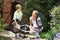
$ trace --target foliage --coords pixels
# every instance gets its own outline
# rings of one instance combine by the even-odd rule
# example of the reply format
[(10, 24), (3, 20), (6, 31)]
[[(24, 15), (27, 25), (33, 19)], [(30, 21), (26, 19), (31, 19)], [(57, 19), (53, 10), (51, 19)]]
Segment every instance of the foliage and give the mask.
[(41, 35), (41, 37), (46, 39), (47, 40), (49, 39), (50, 40), (52, 39), (50, 33), (51, 32), (42, 32)]
[(58, 32), (60, 32), (60, 5), (58, 6), (57, 6), (51, 9), (50, 14), (51, 14), (50, 17), (51, 15), (50, 27), (51, 31), (50, 29), (51, 33), (50, 32), (51, 36), (53, 36)]
[[(49, 10), (53, 7), (54, 3), (55, 0), (27, 0), (23, 5), (23, 14), (24, 12), (23, 20), (22, 21), (26, 23), (29, 23), (29, 17), (30, 17), (33, 10), (38, 10), (40, 14), (41, 13), (44, 17), (41, 19), (45, 19), (43, 20), (44, 28), (44, 32), (46, 29), (46, 31), (50, 29), (49, 26), (48, 22), (50, 21), (50, 16), (49, 18), (50, 13), (49, 15)], [(51, 6), (52, 6), (52, 7), (51, 8)]]
[(56, 33), (60, 32), (60, 5), (58, 6), (56, 6), (50, 10), (51, 21), (47, 23), (51, 24), (50, 25), (50, 30), (47, 31), (49, 32), (42, 32), (41, 35), (42, 38), (46, 38), (48, 40), (53, 40), (53, 39), (56, 34)]
[(2, 3), (2, 0), (0, 0), (0, 3)]
[(53, 17), (51, 19), (50, 25), (51, 27), (50, 28), (55, 30), (56, 31), (60, 31), (59, 28), (60, 30), (60, 5), (58, 6), (57, 6), (52, 9), (51, 10), (50, 14), (52, 15), (49, 16)]
[(8, 24), (4, 24), (4, 20), (5, 19), (1, 18), (1, 14), (0, 17), (0, 33), (7, 25)]

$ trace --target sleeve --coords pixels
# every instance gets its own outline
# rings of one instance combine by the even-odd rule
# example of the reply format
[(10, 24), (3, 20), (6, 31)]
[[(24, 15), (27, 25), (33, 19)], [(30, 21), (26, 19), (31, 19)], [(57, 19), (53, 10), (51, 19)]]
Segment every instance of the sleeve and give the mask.
[(14, 21), (16, 18), (16, 13), (15, 11), (13, 18)]
[(23, 13), (21, 11), (21, 16), (23, 16)]
[(30, 17), (30, 20), (32, 20), (32, 17)]

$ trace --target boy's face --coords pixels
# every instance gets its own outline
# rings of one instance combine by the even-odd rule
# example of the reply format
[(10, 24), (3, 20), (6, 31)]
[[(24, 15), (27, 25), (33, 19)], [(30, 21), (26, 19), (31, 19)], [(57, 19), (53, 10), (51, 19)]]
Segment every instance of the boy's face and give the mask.
[(21, 10), (21, 7), (18, 7), (15, 9), (20, 10)]

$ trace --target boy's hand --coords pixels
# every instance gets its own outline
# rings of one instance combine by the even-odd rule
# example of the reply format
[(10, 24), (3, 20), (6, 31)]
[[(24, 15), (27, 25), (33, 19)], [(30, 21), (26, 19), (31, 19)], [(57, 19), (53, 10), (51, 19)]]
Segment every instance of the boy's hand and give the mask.
[(20, 25), (18, 24), (16, 24), (16, 28), (19, 29), (20, 29)]

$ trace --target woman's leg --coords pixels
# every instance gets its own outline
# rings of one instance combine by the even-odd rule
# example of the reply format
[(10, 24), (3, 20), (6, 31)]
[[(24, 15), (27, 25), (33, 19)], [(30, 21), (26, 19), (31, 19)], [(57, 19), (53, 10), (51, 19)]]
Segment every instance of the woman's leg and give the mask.
[(39, 32), (36, 32), (35, 34), (37, 38), (40, 37)]

